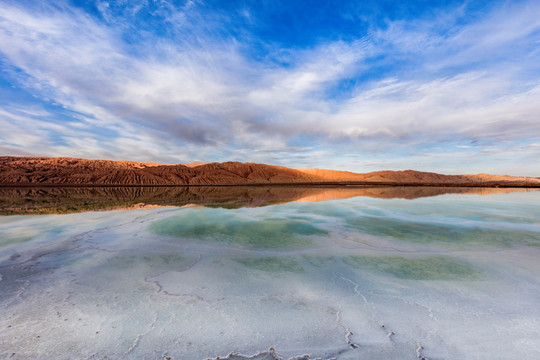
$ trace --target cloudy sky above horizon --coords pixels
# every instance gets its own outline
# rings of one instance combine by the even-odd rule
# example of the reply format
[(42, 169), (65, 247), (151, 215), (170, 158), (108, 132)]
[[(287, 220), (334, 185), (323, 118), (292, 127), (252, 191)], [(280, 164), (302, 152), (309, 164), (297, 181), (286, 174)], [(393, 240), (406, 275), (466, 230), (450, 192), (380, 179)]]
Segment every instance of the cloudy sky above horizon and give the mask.
[(387, 169), (397, 170), (412, 169), (452, 174), (482, 172), (540, 177), (540, 1), (288, 1), (151, 0), (77, 1), (0, 0), (0, 155), (39, 155), (175, 163), (219, 161), (259, 162), (294, 167), (317, 167), (363, 172)]

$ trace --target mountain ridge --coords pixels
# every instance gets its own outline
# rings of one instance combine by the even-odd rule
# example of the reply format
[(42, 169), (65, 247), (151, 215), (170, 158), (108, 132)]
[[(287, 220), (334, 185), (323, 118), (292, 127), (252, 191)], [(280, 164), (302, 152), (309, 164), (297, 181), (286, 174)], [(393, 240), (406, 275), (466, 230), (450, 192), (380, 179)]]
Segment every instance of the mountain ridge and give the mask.
[(365, 173), (357, 173), (345, 171), (318, 169), (298, 169), (257, 163), (227, 162), (219, 163), (161, 164), (145, 162), (101, 160), (93, 160), (65, 157), (30, 157), (0, 156), (0, 186), (28, 186), (37, 185), (60, 186), (166, 186), (187, 185), (206, 186), (215, 185), (314, 184), (339, 183), (347, 184), (356, 183), (396, 185), (477, 185), (494, 186), (499, 185), (540, 186), (540, 179), (529, 177), (518, 177), (502, 175), (479, 174), (473, 175), (449, 175), (412, 170), (394, 171), (387, 170)]

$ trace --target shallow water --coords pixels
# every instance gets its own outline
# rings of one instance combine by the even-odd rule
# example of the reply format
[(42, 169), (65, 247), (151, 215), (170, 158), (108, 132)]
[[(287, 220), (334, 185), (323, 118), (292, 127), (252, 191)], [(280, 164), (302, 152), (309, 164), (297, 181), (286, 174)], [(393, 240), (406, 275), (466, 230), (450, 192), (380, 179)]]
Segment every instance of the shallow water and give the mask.
[(74, 359), (137, 358), (208, 359), (398, 359), (540, 359), (540, 191), (482, 195), (450, 194), (413, 200), (376, 198), (361, 196), (319, 202), (295, 202), (252, 208), (167, 207), (127, 211), (89, 212), (64, 215), (0, 216), (0, 358)]

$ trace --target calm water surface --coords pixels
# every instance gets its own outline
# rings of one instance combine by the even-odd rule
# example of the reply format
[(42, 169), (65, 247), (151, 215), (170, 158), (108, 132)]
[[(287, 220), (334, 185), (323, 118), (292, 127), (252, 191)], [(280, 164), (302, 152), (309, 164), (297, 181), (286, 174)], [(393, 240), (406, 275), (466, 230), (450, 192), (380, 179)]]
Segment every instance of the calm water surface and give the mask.
[[(385, 359), (540, 359), (540, 191), (527, 191), (482, 195), (448, 194), (423, 197), (413, 196), (403, 199), (387, 196), (371, 197), (356, 193), (336, 195), (335, 191), (280, 197), (272, 193), (269, 201), (262, 201), (259, 188), (257, 201), (232, 201), (229, 193), (224, 207), (182, 206), (159, 207), (146, 209), (72, 213), (65, 215), (0, 216), (0, 358), (23, 359), (163, 359)], [(5, 210), (20, 202), (16, 199), (3, 205)]]

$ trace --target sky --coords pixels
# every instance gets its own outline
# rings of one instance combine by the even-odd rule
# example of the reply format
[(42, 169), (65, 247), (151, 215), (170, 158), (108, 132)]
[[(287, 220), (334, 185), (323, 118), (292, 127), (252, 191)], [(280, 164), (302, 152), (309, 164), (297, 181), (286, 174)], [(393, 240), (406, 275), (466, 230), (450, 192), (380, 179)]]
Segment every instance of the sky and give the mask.
[(419, 0), (403, 1), (188, 0), (184, 1), (152, 0), (47, 0), (0, 0), (0, 155), (60, 156), (167, 163), (240, 161), (265, 163), (300, 168), (325, 168), (360, 172), (411, 169), (451, 174), (488, 173), (540, 177), (540, 1), (452, 1)]

